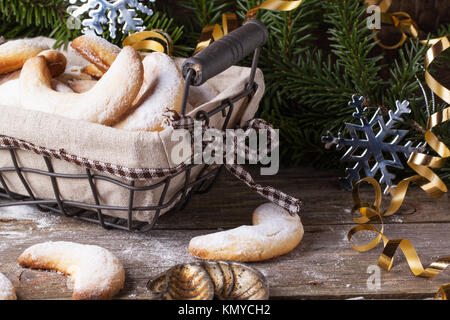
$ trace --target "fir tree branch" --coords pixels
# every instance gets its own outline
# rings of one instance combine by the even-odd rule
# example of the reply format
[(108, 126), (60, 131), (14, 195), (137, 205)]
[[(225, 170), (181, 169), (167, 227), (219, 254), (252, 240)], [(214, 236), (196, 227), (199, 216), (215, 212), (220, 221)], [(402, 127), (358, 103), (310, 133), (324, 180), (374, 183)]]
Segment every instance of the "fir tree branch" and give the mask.
[(374, 40), (375, 34), (368, 30), (366, 21), (364, 17), (366, 6), (361, 5), (360, 1), (348, 0), (331, 0), (324, 3), (326, 11), (325, 21), (333, 27), (329, 30), (332, 51), (337, 57), (336, 63), (342, 66), (350, 76), (354, 90), (367, 97), (370, 101), (374, 100), (375, 94), (382, 82), (378, 74), (382, 68), (379, 64), (382, 58), (381, 56), (370, 57), (371, 50), (377, 45)]

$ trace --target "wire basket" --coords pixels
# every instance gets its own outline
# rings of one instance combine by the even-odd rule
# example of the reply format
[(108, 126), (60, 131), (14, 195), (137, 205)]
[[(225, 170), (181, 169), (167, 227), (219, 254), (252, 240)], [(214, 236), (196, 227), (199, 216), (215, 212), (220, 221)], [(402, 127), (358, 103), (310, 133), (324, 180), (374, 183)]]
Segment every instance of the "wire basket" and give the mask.
[[(46, 166), (46, 170), (22, 166), (17, 158), (17, 146), (0, 146), (0, 153), (9, 153), (13, 165), (9, 167), (0, 167), (0, 199), (7, 200), (0, 203), (0, 207), (24, 205), (32, 205), (44, 212), (52, 212), (98, 224), (107, 229), (112, 228), (133, 231), (145, 232), (152, 229), (162, 212), (169, 213), (183, 209), (193, 194), (208, 192), (222, 170), (223, 165), (191, 164), (178, 173), (166, 177), (161, 181), (137, 186), (136, 182), (132, 180), (128, 183), (92, 169), (85, 169), (85, 174), (72, 174), (65, 172), (56, 172), (50, 156), (42, 156)], [(252, 98), (258, 87), (255, 78), (260, 51), (260, 47), (267, 41), (267, 31), (262, 23), (258, 21), (251, 21), (245, 25), (213, 43), (194, 57), (186, 60), (183, 66), (183, 75), (185, 79), (185, 86), (181, 108), (181, 114), (185, 115), (190, 86), (197, 86), (225, 70), (253, 52), (253, 59), (248, 82), (239, 94), (224, 100), (221, 104), (209, 111), (201, 110), (194, 114), (195, 118), (208, 126), (212, 117), (221, 117), (223, 125), (221, 129), (226, 129), (235, 110), (234, 105), (238, 102), (246, 101), (247, 105)], [(87, 180), (95, 203), (63, 199), (58, 183), (60, 179), (77, 180)], [(105, 205), (101, 203), (97, 185), (99, 181), (110, 183), (125, 190), (128, 194), (128, 206), (117, 206)], [(24, 174), (40, 175), (49, 178), (54, 195), (54, 199), (39, 199), (33, 192)], [(148, 192), (160, 188), (162, 189), (157, 205), (145, 206), (136, 206), (135, 201), (135, 193), (140, 192)], [(16, 173), (27, 194), (19, 194), (11, 190), (4, 178), (5, 173)], [(154, 213), (151, 221), (145, 222), (135, 219), (135, 215), (142, 211)], [(111, 210), (125, 213), (126, 218), (115, 217), (104, 213)], [(174, 180), (177, 180), (176, 192), (169, 196), (167, 191), (172, 185)]]

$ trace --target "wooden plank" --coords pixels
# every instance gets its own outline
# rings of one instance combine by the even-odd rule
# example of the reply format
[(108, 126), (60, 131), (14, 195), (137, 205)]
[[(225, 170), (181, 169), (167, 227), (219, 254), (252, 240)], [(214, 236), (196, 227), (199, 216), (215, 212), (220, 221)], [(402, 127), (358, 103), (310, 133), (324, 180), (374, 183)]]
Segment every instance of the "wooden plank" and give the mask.
[[(359, 253), (350, 248), (345, 236), (352, 225), (306, 226), (304, 239), (298, 247), (287, 255), (264, 262), (250, 264), (265, 273), (271, 288), (271, 298), (346, 298), (360, 296), (367, 298), (423, 298), (432, 297), (440, 285), (450, 281), (450, 270), (445, 271), (434, 279), (415, 278), (410, 271), (403, 256), (399, 253), (392, 272), (381, 271), (381, 286), (379, 290), (368, 290), (367, 285), (367, 266), (376, 264), (381, 247), (367, 253)], [(195, 236), (211, 232), (211, 230), (156, 230), (148, 235), (115, 230), (109, 231), (98, 228), (82, 230), (64, 230), (56, 225), (62, 222), (57, 222), (37, 230), (26, 224), (3, 222), (0, 225), (0, 271), (6, 274), (16, 287), (19, 297), (23, 299), (51, 299), (70, 298), (71, 290), (67, 286), (67, 277), (53, 272), (33, 271), (18, 267), (17, 258), (23, 250), (33, 244), (45, 241), (72, 241), (99, 245), (112, 251), (122, 262), (126, 268), (127, 278), (126, 286), (117, 297), (123, 299), (144, 299), (150, 297), (145, 288), (148, 279), (175, 264), (196, 260), (189, 253), (187, 247), (190, 239)], [(441, 256), (450, 254), (450, 223), (438, 223), (418, 224), (407, 224), (387, 225), (386, 234), (391, 238), (408, 237), (414, 244), (422, 260), (427, 264)]]
[[(160, 217), (155, 228), (160, 230), (199, 229), (210, 229), (231, 228), (241, 225), (251, 223), (251, 215), (256, 206), (268, 201), (251, 190), (224, 169), (222, 175), (208, 194), (195, 194), (184, 210)], [(260, 184), (273, 186), (304, 201), (305, 206), (301, 213), (303, 225), (332, 225), (353, 223), (350, 210), (352, 206), (351, 193), (340, 189), (338, 182), (339, 171), (320, 171), (304, 168), (281, 169), (277, 176), (258, 176), (256, 168), (250, 168), (256, 180)], [(447, 193), (440, 199), (432, 198), (418, 187), (412, 187), (408, 192), (405, 202), (398, 214), (385, 219), (385, 223), (450, 222), (450, 197)], [(65, 222), (56, 227), (72, 230), (83, 230), (87, 228), (97, 228), (97, 226), (84, 223), (74, 219), (68, 219), (52, 213), (36, 214), (34, 220), (44, 217), (59, 219)], [(362, 190), (363, 199), (373, 200), (373, 191), (366, 185)], [(389, 197), (385, 196), (383, 204), (387, 206)], [(37, 224), (32, 221), (25, 221), (30, 225)]]
[[(25, 299), (51, 299), (70, 298), (71, 292), (67, 277), (53, 272), (32, 271), (18, 267), (16, 261), (21, 252), (29, 246), (38, 242), (64, 240), (100, 245), (114, 252), (124, 264), (127, 272), (127, 283), (117, 298), (128, 299), (144, 299), (150, 297), (144, 286), (149, 278), (177, 263), (195, 261), (187, 249), (189, 241), (193, 236), (209, 233), (222, 228), (230, 228), (250, 223), (252, 210), (266, 200), (251, 191), (229, 174), (225, 172), (211, 191), (205, 195), (196, 195), (184, 211), (162, 217), (155, 230), (147, 234), (140, 234), (116, 230), (106, 231), (97, 225), (49, 213), (42, 213), (31, 207), (11, 208), (0, 208), (0, 272), (4, 272), (17, 286), (19, 297)], [(287, 255), (269, 261), (251, 264), (265, 273), (271, 286), (271, 297), (275, 299), (324, 298), (348, 298), (358, 296), (369, 298), (430, 298), (440, 285), (450, 280), (448, 269), (433, 280), (413, 277), (401, 253), (391, 273), (382, 271), (381, 289), (373, 291), (368, 289), (366, 282), (369, 276), (366, 271), (369, 265), (376, 264), (381, 247), (368, 253), (358, 253), (351, 248), (346, 239), (347, 231), (353, 226), (350, 214), (351, 194), (340, 190), (337, 181), (338, 171), (319, 171), (304, 169), (284, 169), (275, 177), (258, 177), (252, 169), (256, 182), (271, 185), (303, 199), (306, 205), (301, 217), (306, 229), (305, 237), (299, 247)], [(416, 187), (409, 192), (404, 212), (413, 211), (412, 215), (397, 215), (386, 220), (387, 226), (386, 235), (391, 238), (408, 237), (416, 247), (424, 262), (429, 263), (443, 255), (450, 255), (449, 212), (449, 195), (436, 201)], [(369, 199), (372, 191), (367, 187), (363, 192)]]
[[(255, 181), (263, 185), (270, 185), (303, 200), (305, 207), (301, 213), (302, 221), (306, 225), (323, 225), (346, 224), (353, 222), (350, 212), (352, 201), (351, 192), (340, 190), (337, 178), (341, 173), (337, 171), (320, 171), (310, 168), (299, 168), (283, 169), (275, 176), (258, 176), (259, 171), (255, 168), (251, 168)], [(223, 173), (209, 193), (202, 195), (195, 195), (184, 211), (161, 217), (156, 228), (163, 229), (181, 228), (188, 229), (230, 228), (239, 225), (251, 223), (251, 214), (257, 206), (268, 201), (251, 190), (224, 169)], [(407, 194), (405, 202), (398, 214), (386, 219), (386, 223), (448, 222), (450, 222), (450, 197), (448, 193), (440, 199), (436, 200), (417, 187), (411, 187)], [(367, 186), (363, 186), (362, 191), (363, 199), (373, 201), (373, 190)], [(385, 196), (383, 200), (384, 208), (387, 207), (389, 197)]]

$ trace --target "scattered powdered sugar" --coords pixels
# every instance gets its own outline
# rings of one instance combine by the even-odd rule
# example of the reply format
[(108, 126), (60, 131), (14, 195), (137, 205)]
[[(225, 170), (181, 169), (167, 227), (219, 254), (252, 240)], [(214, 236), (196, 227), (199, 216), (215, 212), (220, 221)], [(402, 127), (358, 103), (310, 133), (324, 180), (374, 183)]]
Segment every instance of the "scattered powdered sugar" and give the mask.
[(13, 286), (9, 279), (1, 273), (0, 274), (0, 300), (15, 300), (16, 298), (15, 291)]
[(399, 223), (403, 223), (403, 219), (397, 215), (393, 215), (392, 217), (391, 215), (391, 221)]
[[(2, 238), (11, 239), (20, 239), (25, 237), (27, 233), (25, 232), (9, 231), (0, 231), (0, 235)], [(6, 242), (0, 242), (0, 251), (5, 248), (9, 247), (10, 246), (8, 242), (4, 241)]]
[(170, 241), (162, 241), (158, 240), (154, 237), (148, 238), (136, 245), (131, 246), (126, 248), (118, 254), (122, 258), (130, 264), (140, 263), (141, 265), (145, 261), (153, 261), (156, 259), (164, 262), (170, 264), (174, 264), (179, 263), (180, 258), (185, 252), (185, 248), (179, 248), (179, 250), (172, 245)]
[[(40, 212), (39, 210), (31, 206), (25, 205), (20, 206), (0, 207), (0, 221), (7, 222), (10, 220), (18, 220), (16, 221), (26, 220), (34, 222), (39, 229), (51, 227), (60, 221), (60, 217), (49, 213)], [(7, 233), (10, 234), (9, 230)], [(1, 228), (0, 231), (1, 234)]]
[(303, 270), (302, 273), (303, 273), (309, 278), (313, 280), (330, 280), (330, 276), (322, 273), (315, 270)]

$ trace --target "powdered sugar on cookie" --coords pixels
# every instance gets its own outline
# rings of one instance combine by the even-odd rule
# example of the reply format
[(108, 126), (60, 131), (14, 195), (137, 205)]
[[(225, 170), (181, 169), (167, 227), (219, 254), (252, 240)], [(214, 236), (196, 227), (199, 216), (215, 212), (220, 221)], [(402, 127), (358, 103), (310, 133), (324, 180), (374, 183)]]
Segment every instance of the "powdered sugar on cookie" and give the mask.
[(100, 37), (93, 35), (84, 35), (77, 38), (72, 41), (71, 46), (73, 48), (88, 61), (96, 65), (96, 67), (100, 69), (101, 72), (106, 72), (112, 64), (121, 51), (120, 48), (104, 39)]
[(203, 259), (219, 260), (250, 261), (259, 261), (269, 259), (289, 252), (296, 247), (301, 240), (304, 232), (299, 215), (292, 216), (284, 209), (272, 203), (267, 203), (256, 208), (253, 214), (253, 226), (243, 226), (230, 230), (193, 238), (190, 242), (189, 249), (192, 254)]
[(158, 131), (162, 129), (163, 114), (166, 109), (179, 111), (180, 107), (184, 81), (180, 72), (174, 61), (164, 53), (154, 52), (147, 55), (143, 61), (144, 71), (144, 83), (143, 87), (148, 88), (145, 93), (141, 92), (139, 95), (143, 96), (142, 103), (136, 107), (134, 111), (127, 115), (125, 119), (115, 126), (120, 129), (131, 130)]
[(25, 52), (32, 51), (42, 50), (50, 49), (47, 45), (37, 40), (33, 39), (20, 39), (16, 40), (10, 40), (0, 46), (2, 54), (9, 55), (19, 55)]
[(6, 276), (1, 273), (0, 274), (0, 300), (15, 300), (17, 299), (14, 287), (10, 281)]
[(49, 49), (47, 45), (40, 42), (36, 40), (30, 39), (21, 39), (19, 40), (12, 40), (0, 45), (0, 74), (11, 72), (20, 69), (28, 58), (35, 56), (39, 53), (44, 50)]
[(120, 262), (112, 253), (105, 249), (98, 246), (60, 241), (62, 242), (48, 242), (35, 245), (25, 250), (19, 258), (19, 264), (24, 267), (28, 267), (36, 269), (46, 269), (59, 271), (67, 275), (71, 275), (74, 286), (73, 298), (78, 300), (91, 299), (109, 299), (117, 293), (123, 286), (125, 278), (124, 268)]

